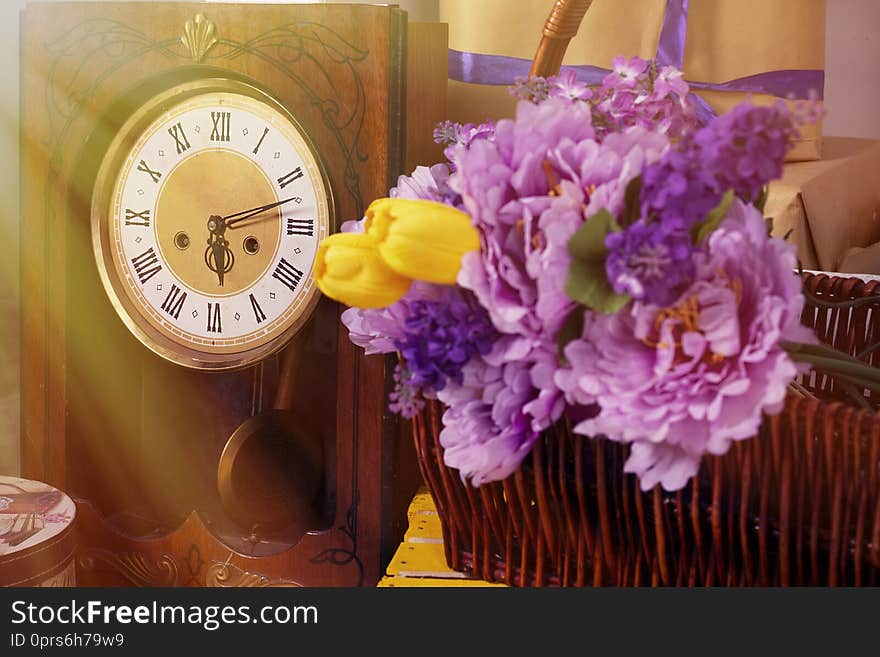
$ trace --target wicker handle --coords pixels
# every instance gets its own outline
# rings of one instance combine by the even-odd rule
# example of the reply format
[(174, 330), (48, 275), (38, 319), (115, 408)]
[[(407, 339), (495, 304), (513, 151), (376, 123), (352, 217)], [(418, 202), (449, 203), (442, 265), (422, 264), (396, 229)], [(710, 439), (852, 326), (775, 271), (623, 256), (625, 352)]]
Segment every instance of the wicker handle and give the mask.
[(586, 12), (592, 4), (593, 0), (555, 0), (554, 6), (545, 24), (542, 35), (542, 39), (536, 52), (530, 72), (530, 76), (548, 77), (557, 74), (560, 70), (565, 52), (570, 41), (576, 34)]

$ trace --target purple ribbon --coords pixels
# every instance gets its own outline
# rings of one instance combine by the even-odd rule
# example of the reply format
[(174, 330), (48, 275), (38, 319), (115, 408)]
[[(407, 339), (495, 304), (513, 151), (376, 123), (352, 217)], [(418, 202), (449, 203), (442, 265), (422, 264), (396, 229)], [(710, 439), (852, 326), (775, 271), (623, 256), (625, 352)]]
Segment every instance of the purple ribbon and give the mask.
[[(795, 99), (823, 98), (824, 86), (824, 70), (788, 69), (761, 73), (719, 83), (687, 81), (691, 89), (750, 92)], [(527, 77), (532, 64), (530, 60), (513, 57), (466, 52), (449, 49), (448, 59), (449, 79), (468, 83), (488, 85), (513, 85), (518, 78)], [(656, 56), (656, 62), (662, 66), (672, 66), (680, 70), (683, 65), (689, 0), (668, 0)], [(592, 85), (599, 85), (611, 70), (591, 65), (563, 66), (561, 71), (573, 71), (579, 81)], [(699, 121), (705, 122), (717, 115), (714, 109), (705, 101), (694, 93), (690, 93)]]

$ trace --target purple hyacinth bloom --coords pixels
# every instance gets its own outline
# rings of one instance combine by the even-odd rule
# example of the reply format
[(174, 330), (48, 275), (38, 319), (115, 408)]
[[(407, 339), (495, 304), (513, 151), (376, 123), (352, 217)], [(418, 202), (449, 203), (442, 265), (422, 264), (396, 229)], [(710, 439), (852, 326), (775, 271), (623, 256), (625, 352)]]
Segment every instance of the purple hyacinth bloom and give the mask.
[(444, 287), (437, 299), (411, 301), (408, 305), (401, 336), (394, 341), (395, 347), (403, 359), (409, 374), (408, 384), (429, 392), (441, 391), (449, 381), (460, 383), (462, 379), (462, 369), (475, 355), (488, 353), (492, 347), (496, 334), (485, 311), (468, 292), (451, 287)]
[(800, 278), (794, 274), (795, 248), (780, 240), (767, 238), (764, 219), (753, 206), (735, 199), (721, 226), (709, 237), (706, 253), (697, 255), (695, 282), (682, 294), (673, 309), (638, 302), (616, 315), (586, 314), (583, 338), (570, 343), (565, 351), (569, 366), (555, 377), (568, 402), (578, 405), (596, 399), (601, 409), (595, 417), (576, 424), (575, 431), (587, 435), (606, 435), (609, 439), (633, 444), (625, 470), (637, 474), (645, 491), (658, 483), (668, 490), (681, 489), (696, 472), (703, 454), (726, 454), (732, 441), (755, 436), (763, 413), (780, 412), (788, 384), (801, 369), (780, 345), (783, 341), (814, 342), (816, 336), (799, 322), (803, 303)]
[(725, 190), (719, 188), (697, 152), (692, 149), (684, 149), (680, 146), (676, 149), (671, 149), (657, 162), (646, 168), (643, 177), (643, 186), (641, 196), (642, 205), (641, 212), (643, 217), (657, 219), (669, 227), (673, 226), (686, 230), (698, 222), (704, 220), (709, 212), (719, 204)]
[(716, 188), (721, 190), (732, 189), (743, 199), (753, 200), (759, 197), (764, 186), (781, 175), (785, 155), (799, 134), (798, 115), (792, 112), (784, 102), (780, 101), (771, 106), (758, 107), (748, 102), (741, 103), (694, 134), (693, 143), (700, 151), (700, 161), (714, 179)]
[(609, 281), (616, 292), (629, 294), (632, 298), (659, 306), (671, 305), (693, 278), (694, 270), (693, 256), (695, 249), (688, 233), (674, 225), (670, 227), (661, 221), (647, 223), (641, 220), (621, 231), (609, 234), (606, 238), (606, 246), (609, 251), (606, 261), (606, 270)]
[(400, 415), (405, 418), (410, 419), (419, 414), (426, 404), (420, 388), (412, 382), (413, 375), (403, 363), (398, 363), (393, 373), (394, 387), (389, 394), (389, 410)]
[(710, 210), (716, 206), (725, 192), (731, 189), (741, 198), (755, 201), (770, 181), (781, 176), (784, 157), (798, 133), (799, 123), (810, 118), (791, 111), (782, 101), (770, 107), (756, 107), (747, 101), (738, 105), (730, 112), (715, 119), (706, 126), (686, 136), (676, 148), (668, 152), (661, 161), (645, 170), (642, 197), (642, 216), (658, 215), (668, 221), (677, 220), (686, 228), (703, 219)]

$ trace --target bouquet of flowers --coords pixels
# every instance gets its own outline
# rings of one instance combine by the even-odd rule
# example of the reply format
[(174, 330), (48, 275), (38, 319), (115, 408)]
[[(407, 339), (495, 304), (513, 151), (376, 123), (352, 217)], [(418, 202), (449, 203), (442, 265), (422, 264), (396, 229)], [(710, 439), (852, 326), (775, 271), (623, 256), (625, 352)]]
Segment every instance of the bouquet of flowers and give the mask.
[(523, 81), (512, 91), (520, 98), (515, 117), (480, 126), (443, 124), (434, 132), (449, 161), (402, 176), (388, 198), (373, 201), (363, 218), (322, 242), (315, 265), (316, 282), (326, 294), (351, 306), (342, 316), (353, 341), (371, 353), (399, 353), (390, 408), (409, 418), (420, 411), (426, 398), (445, 404), (440, 437), (446, 463), (474, 485), (505, 478), (517, 469), (543, 431), (565, 416), (575, 433), (631, 444), (625, 471), (638, 475), (642, 488), (681, 489), (697, 471), (703, 454), (724, 454), (733, 442), (755, 436), (763, 414), (779, 413), (790, 384), (813, 363), (847, 375), (859, 366), (850, 358), (833, 359), (799, 321), (804, 301), (794, 247), (771, 236), (761, 210), (767, 184), (781, 174), (784, 157), (805, 122), (815, 119), (815, 106), (756, 106), (748, 102), (704, 125), (698, 125), (681, 72), (636, 58), (618, 58), (602, 86), (591, 88), (569, 75)]

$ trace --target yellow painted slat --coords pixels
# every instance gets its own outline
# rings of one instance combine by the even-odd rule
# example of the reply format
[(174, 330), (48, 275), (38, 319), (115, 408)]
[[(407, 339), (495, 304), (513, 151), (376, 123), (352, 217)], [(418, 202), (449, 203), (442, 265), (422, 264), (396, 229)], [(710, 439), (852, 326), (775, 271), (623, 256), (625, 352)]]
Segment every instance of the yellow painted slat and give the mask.
[(458, 573), (449, 568), (446, 562), (442, 544), (432, 543), (413, 543), (405, 542), (400, 545), (387, 569), (389, 575), (415, 577), (431, 576), (464, 577), (463, 573)]
[(489, 583), (482, 580), (458, 579), (426, 578), (404, 577), (386, 577), (377, 584), (378, 587), (415, 588), (460, 587), (503, 587), (506, 585), (495, 583)]
[(415, 517), (421, 515), (436, 515), (437, 511), (430, 493), (425, 488), (421, 488), (414, 497), (408, 509), (408, 516), (411, 521)]
[(506, 585), (489, 583), (466, 574), (450, 569), (446, 562), (442, 540), (442, 527), (433, 501), (426, 489), (422, 488), (416, 495), (412, 501), (408, 510), (409, 526), (404, 538), (387, 568), (387, 576), (382, 579), (377, 586), (386, 588), (397, 587), (485, 587)]
[(433, 539), (442, 540), (442, 529), (439, 517), (423, 515), (414, 517), (410, 522), (404, 540), (408, 541), (412, 540), (417, 542), (421, 539)]

